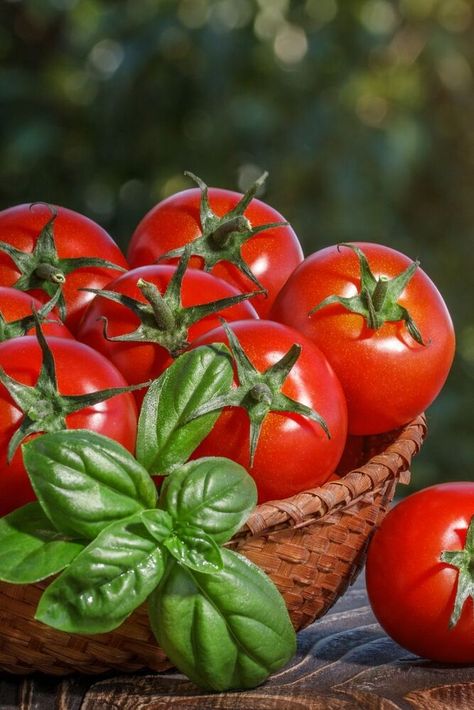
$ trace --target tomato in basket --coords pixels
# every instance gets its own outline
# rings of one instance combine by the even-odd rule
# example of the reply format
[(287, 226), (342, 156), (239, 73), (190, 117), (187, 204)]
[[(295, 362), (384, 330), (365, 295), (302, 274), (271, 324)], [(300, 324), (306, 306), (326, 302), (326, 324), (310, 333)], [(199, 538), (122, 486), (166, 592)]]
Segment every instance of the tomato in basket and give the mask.
[(401, 253), (384, 245), (372, 243), (353, 243), (329, 247), (313, 253), (292, 274), (280, 292), (270, 313), (270, 318), (295, 327), (315, 343), (325, 354), (339, 378), (347, 398), (349, 417), (349, 433), (356, 435), (377, 434), (395, 429), (407, 423), (423, 412), (437, 397), (448, 375), (454, 357), (455, 337), (450, 314), (436, 286), (417, 264)]
[(129, 263), (133, 267), (154, 263), (158, 260), (173, 260), (181, 255), (186, 244), (192, 247), (192, 267), (205, 268), (243, 292), (262, 288), (267, 292), (253, 298), (252, 302), (261, 318), (266, 318), (276, 295), (292, 271), (303, 259), (303, 251), (294, 230), (274, 208), (254, 196), (266, 178), (266, 173), (243, 195), (237, 192), (213, 187), (209, 188), (196, 176), (189, 174), (197, 183), (199, 187), (185, 190), (172, 195), (156, 205), (143, 218), (134, 231), (127, 253)]
[[(260, 503), (272, 499), (282, 499), (324, 483), (335, 469), (341, 457), (345, 445), (347, 429), (347, 412), (345, 398), (338, 380), (324, 355), (312, 342), (293, 329), (270, 321), (257, 320), (253, 321), (238, 321), (211, 331), (194, 341), (193, 347), (214, 342), (230, 343), (236, 361), (235, 376), (236, 387), (226, 399), (221, 399), (215, 403), (225, 407), (212, 430), (192, 456), (226, 456), (246, 467), (256, 481)], [(213, 406), (212, 402), (205, 408), (209, 411)]]

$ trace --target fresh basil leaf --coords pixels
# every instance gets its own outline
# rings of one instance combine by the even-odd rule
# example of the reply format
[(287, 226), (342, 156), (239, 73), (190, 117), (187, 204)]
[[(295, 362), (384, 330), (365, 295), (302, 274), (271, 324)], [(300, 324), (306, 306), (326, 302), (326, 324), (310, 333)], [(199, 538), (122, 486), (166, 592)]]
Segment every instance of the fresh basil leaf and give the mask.
[(155, 507), (156, 501), (156, 486), (147, 472), (124, 447), (107, 437), (85, 430), (65, 430), (42, 435), (23, 446), (23, 459), (36, 494), (45, 512), (57, 529), (70, 536), (93, 540), (99, 532), (114, 521), (122, 519), (142, 510)]
[(224, 568), (218, 575), (208, 575), (192, 571), (170, 559), (161, 583), (149, 598), (150, 621), (157, 640), (173, 663), (194, 682), (205, 689), (222, 691), (255, 687), (290, 660), (295, 651), (296, 637), (282, 597), (266, 574), (247, 559), (227, 549), (222, 549)]
[(166, 511), (157, 509), (147, 510), (141, 513), (141, 520), (149, 532), (158, 543), (162, 543), (173, 531), (173, 521), (170, 515)]
[(40, 600), (35, 618), (54, 628), (71, 633), (93, 634), (111, 631), (117, 627), (145, 600), (161, 579), (165, 565), (164, 552), (144, 525), (140, 513), (123, 521), (114, 523), (100, 533), (97, 537), (45, 591)]
[(164, 540), (164, 544), (173, 557), (177, 559), (179, 563), (189, 568), (206, 574), (214, 574), (220, 571), (223, 567), (223, 563), (221, 551), (217, 544), (212, 538), (197, 528), (186, 526), (177, 529), (175, 533)]
[(198, 347), (179, 356), (149, 388), (143, 402), (138, 426), (136, 455), (141, 464), (154, 475), (166, 473), (172, 466), (185, 462), (198, 445), (211, 430), (220, 413), (216, 411), (188, 421), (193, 411), (212, 398), (229, 390), (233, 381), (233, 372), (230, 353), (224, 344)]
[(206, 533), (212, 536), (216, 542), (222, 543), (230, 539), (235, 532), (241, 527), (257, 503), (257, 492), (255, 482), (242, 466), (226, 458), (209, 457), (191, 461), (173, 470), (163, 483), (161, 491), (159, 505), (168, 511), (173, 518), (183, 524), (199, 527)]
[(39, 503), (35, 501), (20, 508), (0, 519), (0, 580), (15, 584), (30, 584), (44, 579), (63, 570), (81, 551), (85, 546), (81, 541), (69, 539), (55, 528), (43, 511)]

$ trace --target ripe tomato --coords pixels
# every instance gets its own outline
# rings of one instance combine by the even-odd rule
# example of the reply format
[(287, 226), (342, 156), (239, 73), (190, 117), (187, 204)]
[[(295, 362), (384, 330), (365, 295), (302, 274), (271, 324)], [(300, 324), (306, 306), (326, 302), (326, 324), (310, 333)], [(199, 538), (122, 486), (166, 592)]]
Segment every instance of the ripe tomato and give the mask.
[[(32, 308), (39, 312), (43, 304), (39, 300), (24, 292), (11, 287), (0, 287), (0, 341), (21, 335), (34, 335), (35, 331), (34, 322), (32, 316)], [(73, 337), (71, 333), (68, 329), (59, 319), (53, 310), (42, 322), (42, 327), (44, 334), (48, 336), (61, 337), (72, 339)], [(20, 328), (21, 332), (16, 332), (15, 323), (19, 321), (25, 322), (31, 316), (28, 329)], [(14, 330), (12, 335), (9, 330)]]
[[(366, 567), (367, 590), (374, 613), (383, 628), (395, 641), (413, 653), (439, 662), (474, 663), (474, 622), (473, 585), (474, 539), (466, 546), (472, 548), (464, 554), (460, 552), (466, 544), (467, 531), (474, 514), (474, 482), (457, 482), (434, 485), (411, 495), (390, 510), (370, 543)], [(453, 612), (460, 574), (456, 565), (440, 560), (444, 551), (458, 551), (458, 556), (465, 556), (466, 578), (471, 584), (470, 594), (461, 606), (459, 620), (450, 628), (450, 618)]]
[[(63, 319), (73, 334), (86, 307), (93, 294), (78, 289), (85, 287), (100, 288), (117, 275), (117, 271), (127, 269), (128, 265), (118, 246), (104, 229), (88, 218), (69, 209), (37, 203), (33, 204), (23, 204), (0, 211), (0, 241), (26, 255), (30, 255), (30, 262), (25, 265), (22, 290), (26, 290), (45, 303), (56, 288), (58, 283), (50, 283), (49, 278), (57, 278), (54, 274), (47, 278), (43, 271), (57, 267), (65, 279), (63, 289), (66, 313)], [(22, 270), (9, 254), (0, 249), (0, 286), (14, 286), (22, 276)], [(77, 268), (60, 261), (70, 259), (98, 259), (116, 264), (119, 269), (94, 265), (84, 265)], [(39, 260), (43, 267), (39, 272), (31, 266), (37, 261), (39, 242), (43, 258)], [(44, 233), (44, 227), (51, 221), (50, 230), (52, 238)]]
[[(201, 318), (189, 327), (182, 329), (179, 308), (172, 308), (174, 321), (168, 327), (161, 329), (150, 314), (142, 321), (146, 331), (143, 338), (131, 341), (108, 340), (104, 334), (104, 321), (108, 337), (117, 337), (134, 332), (140, 325), (140, 317), (126, 305), (116, 302), (98, 294), (89, 305), (76, 337), (102, 353), (115, 364), (129, 384), (137, 384), (157, 377), (171, 363), (169, 349), (179, 352), (197, 337), (220, 324), (219, 316), (230, 320), (258, 318), (257, 313), (249, 301), (243, 301), (220, 311)], [(210, 274), (194, 269), (186, 269), (180, 287), (182, 305), (184, 309), (239, 295), (236, 289), (224, 281)], [(163, 296), (177, 270), (173, 265), (152, 265), (133, 269), (115, 279), (107, 285), (107, 291), (135, 299), (141, 304), (149, 305), (138, 285), (140, 279), (154, 285)], [(135, 392), (138, 404), (142, 401), (145, 389)]]
[(413, 264), (406, 256), (388, 247), (372, 243), (357, 243), (350, 248), (345, 245), (329, 247), (312, 254), (296, 269), (280, 292), (270, 313), (270, 318), (291, 325), (306, 335), (324, 352), (339, 377), (347, 398), (349, 415), (349, 433), (357, 435), (376, 434), (396, 428), (408, 422), (427, 408), (439, 393), (447, 377), (454, 355), (455, 338), (452, 322), (446, 306), (437, 288), (423, 271), (417, 268), (400, 293), (391, 312), (404, 313), (403, 308), (408, 310), (424, 341), (424, 345), (416, 341), (404, 321), (386, 322), (375, 328), (370, 328), (364, 315), (350, 311), (340, 303), (332, 302), (309, 315), (311, 310), (332, 295), (349, 299), (356, 297), (361, 287), (361, 265), (353, 247), (363, 250), (375, 278), (384, 284), (398, 276)]
[[(168, 197), (149, 211), (137, 226), (128, 248), (127, 257), (132, 267), (150, 264), (168, 252), (195, 240), (203, 235), (210, 237), (210, 251), (213, 259), (221, 247), (212, 242), (212, 230), (216, 231), (216, 220), (210, 220), (211, 227), (202, 224), (200, 211), (202, 194), (199, 188), (185, 190)], [(268, 229), (258, 232), (242, 244), (241, 257), (259, 282), (268, 292), (267, 297), (260, 295), (253, 298), (252, 302), (261, 318), (266, 317), (276, 295), (292, 271), (303, 259), (302, 249), (294, 230), (288, 225)], [(223, 225), (229, 212), (235, 208), (243, 196), (239, 193), (224, 189), (209, 188), (208, 195), (210, 208)], [(242, 214), (249, 222), (249, 229), (255, 229), (262, 225), (283, 222), (284, 218), (274, 209), (262, 201), (254, 198)], [(210, 266), (213, 274), (225, 280), (242, 292), (254, 291), (256, 286), (235, 264), (225, 260)], [(192, 256), (191, 267), (203, 267), (203, 261), (200, 256)], [(231, 238), (235, 240), (235, 231)]]
[[(112, 363), (89, 347), (72, 339), (50, 337), (48, 341), (55, 362), (58, 390), (63, 395), (81, 395), (112, 387), (123, 387), (127, 384)], [(10, 440), (24, 418), (23, 413), (4, 385), (0, 383), (0, 516), (36, 498), (35, 497), (22, 461), (21, 448), (17, 449), (10, 463), (7, 462), (7, 451)], [(107, 400), (72, 413), (66, 416), (67, 429), (88, 429), (111, 437), (133, 452), (135, 445), (137, 418), (137, 410), (133, 395), (129, 392), (117, 395)], [(0, 366), (7, 375), (24, 384), (32, 387), (36, 386), (42, 363), (42, 353), (37, 338), (32, 336), (23, 336), (0, 343)], [(47, 401), (43, 406), (49, 408)]]
[[(249, 414), (241, 407), (225, 407), (212, 430), (193, 454), (193, 458), (204, 456), (227, 456), (247, 468), (256, 481), (260, 503), (272, 499), (281, 499), (324, 483), (337, 466), (345, 444), (347, 423), (346, 403), (340, 384), (331, 367), (319, 349), (306, 338), (291, 328), (268, 321), (239, 321), (228, 325), (237, 338), (247, 357), (258, 372), (263, 372), (283, 358), (295, 343), (301, 346), (301, 353), (282, 384), (281, 391), (284, 395), (313, 409), (324, 419), (330, 434), (330, 439), (319, 423), (299, 414), (272, 410), (265, 416), (256, 448), (253, 465), (249, 466), (250, 433)], [(221, 327), (207, 333), (193, 343), (193, 347), (214, 342), (229, 342), (225, 329)]]

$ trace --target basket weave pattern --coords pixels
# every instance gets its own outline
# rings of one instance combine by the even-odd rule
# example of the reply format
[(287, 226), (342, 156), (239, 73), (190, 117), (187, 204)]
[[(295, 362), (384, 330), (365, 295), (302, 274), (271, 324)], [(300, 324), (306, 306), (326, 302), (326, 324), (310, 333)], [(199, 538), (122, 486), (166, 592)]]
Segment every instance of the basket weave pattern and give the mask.
[[(425, 417), (421, 416), (397, 432), (377, 437), (367, 437), (355, 468), (341, 478), (284, 500), (266, 503), (258, 506), (242, 529), (228, 544), (233, 549), (248, 557), (270, 575), (285, 599), (293, 624), (298, 631), (325, 613), (354, 580), (362, 567), (371, 533), (383, 518), (399, 481), (407, 482), (412, 458), (420, 448), (426, 433)], [(13, 585), (0, 583), (0, 670), (23, 674), (35, 671), (63, 675), (74, 672), (101, 673), (111, 669), (134, 671), (144, 668), (160, 671), (169, 668), (171, 664), (158, 646), (150, 628), (145, 604), (137, 610), (118, 629), (110, 633), (91, 636), (72, 635), (57, 631), (34, 620), (34, 612), (47, 581), (33, 585)]]

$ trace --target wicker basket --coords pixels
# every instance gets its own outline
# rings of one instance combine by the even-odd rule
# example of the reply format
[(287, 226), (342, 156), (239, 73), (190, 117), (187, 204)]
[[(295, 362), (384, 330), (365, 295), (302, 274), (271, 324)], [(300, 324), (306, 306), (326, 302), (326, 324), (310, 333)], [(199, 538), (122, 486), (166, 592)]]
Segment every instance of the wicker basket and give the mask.
[[(421, 416), (400, 430), (383, 436), (364, 438), (353, 468), (341, 478), (287, 499), (259, 505), (243, 529), (227, 544), (249, 558), (268, 573), (283, 595), (296, 629), (301, 629), (323, 615), (355, 579), (363, 564), (370, 534), (381, 521), (392, 498), (397, 482), (408, 482), (411, 459), (419, 450), (426, 432), (425, 418)], [(19, 586), (0, 583), (0, 670), (23, 674), (36, 671), (59, 675), (75, 672), (100, 673), (111, 669), (134, 671), (144, 668), (160, 671), (171, 666), (162, 650), (158, 647), (150, 629), (145, 604), (141, 607), (115, 632), (91, 636), (68, 635), (34, 621), (34, 614), (40, 596), (48, 581), (40, 584)]]

